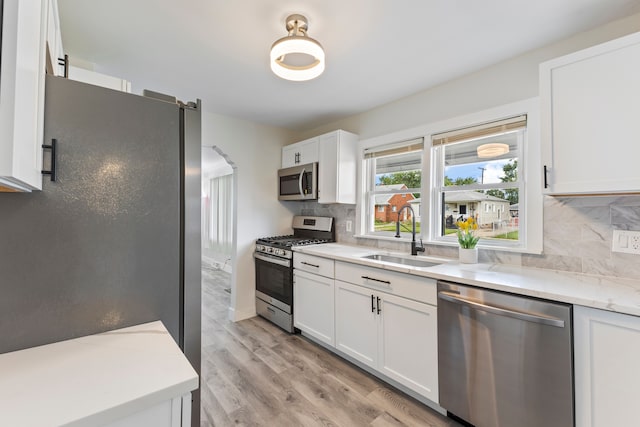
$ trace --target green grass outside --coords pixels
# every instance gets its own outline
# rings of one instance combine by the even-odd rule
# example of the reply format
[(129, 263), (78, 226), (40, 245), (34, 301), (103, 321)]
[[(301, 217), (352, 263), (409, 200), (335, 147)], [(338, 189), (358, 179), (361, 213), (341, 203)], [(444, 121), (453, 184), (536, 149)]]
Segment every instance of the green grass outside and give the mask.
[[(381, 231), (390, 231), (395, 233), (396, 229), (396, 225), (395, 221), (390, 223), (375, 223), (374, 230), (378, 232)], [(412, 228), (411, 221), (401, 222), (400, 232), (411, 232)], [(419, 233), (421, 228), (419, 221), (416, 224), (416, 233)]]
[[(376, 232), (382, 232), (386, 231), (395, 233), (395, 221), (390, 223), (376, 223), (374, 228)], [(482, 238), (497, 239), (518, 240), (519, 236), (518, 230), (500, 234), (495, 236), (487, 237)], [(411, 221), (401, 222), (401, 232), (411, 232)], [(445, 235), (455, 234), (458, 229), (445, 229)], [(416, 223), (416, 233), (420, 233), (420, 223)]]
[(519, 232), (517, 231), (510, 231), (512, 232), (505, 233), (498, 235), (492, 237), (498, 239), (503, 239), (518, 240), (519, 236)]

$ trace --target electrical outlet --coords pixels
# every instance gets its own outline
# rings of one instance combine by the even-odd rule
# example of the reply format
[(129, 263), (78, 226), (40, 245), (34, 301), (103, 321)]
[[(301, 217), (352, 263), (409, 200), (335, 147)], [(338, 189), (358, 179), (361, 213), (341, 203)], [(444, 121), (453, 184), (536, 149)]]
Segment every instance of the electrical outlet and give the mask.
[(351, 220), (347, 220), (346, 223), (346, 232), (351, 232), (352, 230), (352, 222)]
[(640, 231), (620, 230), (614, 230), (613, 233), (612, 252), (616, 252), (638, 254), (640, 255)]

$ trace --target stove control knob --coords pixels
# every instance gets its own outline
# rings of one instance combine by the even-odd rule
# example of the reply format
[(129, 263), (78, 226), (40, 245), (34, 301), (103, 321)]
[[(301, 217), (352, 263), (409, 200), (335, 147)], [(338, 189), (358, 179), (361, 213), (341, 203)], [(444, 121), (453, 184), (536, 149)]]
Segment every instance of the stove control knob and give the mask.
[(269, 253), (273, 253), (274, 252), (274, 248), (270, 247), (266, 247), (266, 248), (265, 252)]
[(274, 252), (275, 254), (276, 255), (283, 256), (285, 255), (285, 251), (282, 249), (278, 249)]
[(259, 252), (263, 252), (264, 250), (264, 246), (262, 245), (256, 245), (256, 251)]

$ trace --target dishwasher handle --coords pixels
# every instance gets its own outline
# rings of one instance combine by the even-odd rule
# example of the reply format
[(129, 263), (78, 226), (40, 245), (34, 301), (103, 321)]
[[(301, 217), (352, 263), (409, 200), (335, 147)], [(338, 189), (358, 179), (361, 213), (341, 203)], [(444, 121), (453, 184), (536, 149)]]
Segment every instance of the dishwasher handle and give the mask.
[(525, 321), (542, 324), (555, 327), (564, 328), (565, 324), (564, 320), (553, 317), (541, 316), (518, 311), (510, 310), (481, 303), (466, 299), (456, 294), (444, 291), (438, 291), (438, 298), (449, 302), (458, 304), (489, 313), (513, 318)]

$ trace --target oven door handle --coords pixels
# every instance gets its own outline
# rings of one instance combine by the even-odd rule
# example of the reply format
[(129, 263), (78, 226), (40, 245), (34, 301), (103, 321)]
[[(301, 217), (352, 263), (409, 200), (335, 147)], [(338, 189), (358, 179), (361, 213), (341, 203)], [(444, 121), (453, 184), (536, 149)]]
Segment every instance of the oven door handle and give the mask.
[(290, 267), (290, 260), (286, 259), (283, 259), (257, 253), (254, 253), (254, 258), (257, 259), (264, 261), (269, 263), (276, 264), (286, 267)]

